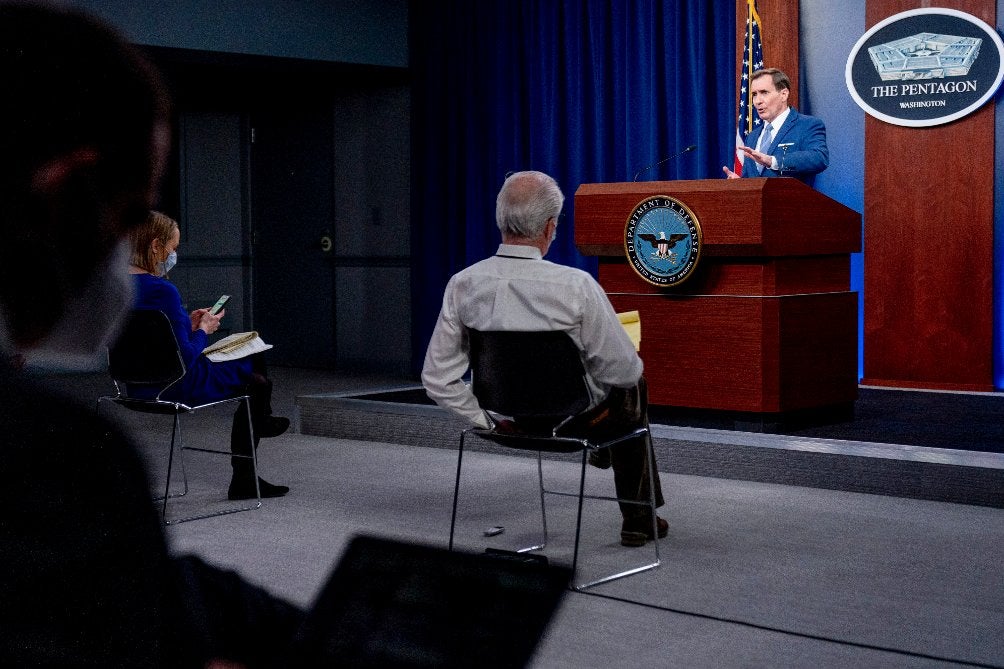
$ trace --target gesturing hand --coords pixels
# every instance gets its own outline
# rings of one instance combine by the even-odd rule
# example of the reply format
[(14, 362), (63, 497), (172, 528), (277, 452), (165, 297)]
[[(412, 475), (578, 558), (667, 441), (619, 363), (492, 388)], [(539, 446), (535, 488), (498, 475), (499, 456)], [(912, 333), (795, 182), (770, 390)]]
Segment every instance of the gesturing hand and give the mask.
[(769, 168), (773, 162), (773, 156), (754, 150), (753, 148), (744, 146), (741, 149), (746, 155), (762, 166)]

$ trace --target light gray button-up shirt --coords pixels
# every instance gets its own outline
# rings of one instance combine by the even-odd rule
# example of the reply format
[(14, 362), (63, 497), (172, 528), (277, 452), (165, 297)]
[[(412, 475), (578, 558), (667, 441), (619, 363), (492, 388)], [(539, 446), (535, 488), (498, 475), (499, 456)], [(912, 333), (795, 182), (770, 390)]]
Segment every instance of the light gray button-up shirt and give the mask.
[(429, 396), (440, 405), (482, 427), (488, 427), (488, 422), (473, 393), (463, 379), (469, 369), (467, 330), (565, 331), (580, 348), (594, 405), (603, 399), (613, 387), (630, 387), (637, 383), (642, 373), (642, 362), (601, 287), (587, 272), (543, 260), (539, 249), (530, 246), (501, 244), (496, 256), (481, 261), (454, 275), (446, 287), (442, 309), (427, 350), (422, 376), (423, 384)]

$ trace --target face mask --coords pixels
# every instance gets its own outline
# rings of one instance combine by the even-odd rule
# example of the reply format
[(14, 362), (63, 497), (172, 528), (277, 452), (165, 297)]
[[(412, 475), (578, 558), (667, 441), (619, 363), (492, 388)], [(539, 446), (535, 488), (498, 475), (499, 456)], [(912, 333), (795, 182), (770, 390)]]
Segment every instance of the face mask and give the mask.
[(173, 251), (170, 252), (166, 261), (157, 264), (158, 276), (166, 276), (177, 263), (177, 253)]
[(62, 317), (45, 339), (39, 345), (24, 353), (28, 366), (50, 370), (80, 371), (101, 369), (106, 362), (105, 349), (117, 336), (120, 325), (133, 305), (133, 281), (128, 271), (131, 252), (128, 242), (122, 241), (95, 270), (90, 280), (79, 293), (68, 301)]

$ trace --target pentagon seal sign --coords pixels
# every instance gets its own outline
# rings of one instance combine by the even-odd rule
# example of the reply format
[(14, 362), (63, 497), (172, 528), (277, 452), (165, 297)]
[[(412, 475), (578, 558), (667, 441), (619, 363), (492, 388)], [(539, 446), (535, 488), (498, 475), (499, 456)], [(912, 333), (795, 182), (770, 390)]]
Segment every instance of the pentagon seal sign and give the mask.
[(655, 195), (647, 198), (636, 205), (626, 222), (624, 238), (625, 252), (631, 266), (642, 279), (651, 284), (663, 287), (678, 285), (690, 277), (696, 268), (702, 248), (702, 234), (699, 222), (692, 212), (680, 200), (664, 195)]
[(948, 8), (921, 8), (898, 13), (878, 23), (862, 36), (852, 50), (845, 66), (845, 80), (850, 94), (861, 108), (874, 117), (893, 124), (911, 127), (923, 127), (947, 123), (970, 114), (992, 98), (1004, 79), (1004, 42), (994, 29), (975, 16)]

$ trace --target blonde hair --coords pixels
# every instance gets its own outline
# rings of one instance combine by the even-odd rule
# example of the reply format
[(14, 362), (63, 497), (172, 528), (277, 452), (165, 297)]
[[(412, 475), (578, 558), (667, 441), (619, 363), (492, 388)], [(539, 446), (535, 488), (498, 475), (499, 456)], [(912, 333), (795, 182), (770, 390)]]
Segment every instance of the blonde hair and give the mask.
[(170, 217), (160, 212), (150, 211), (145, 222), (131, 229), (129, 235), (131, 246), (131, 264), (150, 273), (156, 273), (158, 262), (155, 258), (152, 243), (156, 240), (160, 240), (162, 246), (166, 246), (175, 232), (178, 228), (178, 223)]

